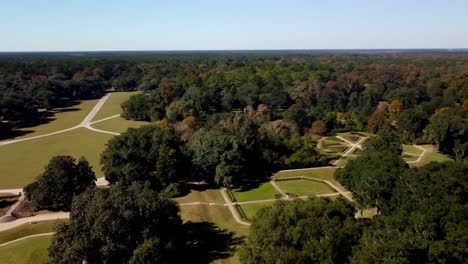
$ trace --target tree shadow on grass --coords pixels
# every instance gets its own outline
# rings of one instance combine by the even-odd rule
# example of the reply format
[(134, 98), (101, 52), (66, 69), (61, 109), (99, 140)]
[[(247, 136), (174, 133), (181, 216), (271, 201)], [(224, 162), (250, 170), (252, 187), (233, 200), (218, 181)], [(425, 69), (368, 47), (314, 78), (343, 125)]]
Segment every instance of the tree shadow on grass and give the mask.
[(225, 229), (221, 229), (213, 223), (207, 222), (202, 222), (196, 223), (192, 222), (188, 222), (184, 224), (187, 231), (187, 249), (180, 258), (183, 263), (210, 263), (215, 260), (228, 258), (232, 256), (236, 250), (237, 246), (241, 244), (244, 240), (244, 237), (237, 236), (236, 234)]
[(244, 182), (240, 185), (238, 187), (237, 192), (246, 192), (257, 188), (264, 183), (266, 183), (266, 181), (247, 181), (249, 182)]

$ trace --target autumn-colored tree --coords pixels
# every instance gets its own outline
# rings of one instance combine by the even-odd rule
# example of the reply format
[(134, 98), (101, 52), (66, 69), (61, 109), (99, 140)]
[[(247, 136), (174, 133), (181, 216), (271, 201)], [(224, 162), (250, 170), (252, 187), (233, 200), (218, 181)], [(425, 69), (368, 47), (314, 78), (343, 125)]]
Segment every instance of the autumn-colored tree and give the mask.
[(314, 134), (322, 136), (325, 135), (328, 130), (326, 123), (320, 120), (319, 120), (312, 122), (311, 132)]
[(399, 114), (401, 111), (403, 107), (403, 104), (398, 100), (393, 100), (389, 105), (389, 110), (392, 114), (393, 113)]
[(371, 116), (368, 121), (368, 127), (370, 131), (374, 133), (377, 132), (383, 127), (388, 124), (387, 113), (384, 111), (377, 109), (376, 109)]

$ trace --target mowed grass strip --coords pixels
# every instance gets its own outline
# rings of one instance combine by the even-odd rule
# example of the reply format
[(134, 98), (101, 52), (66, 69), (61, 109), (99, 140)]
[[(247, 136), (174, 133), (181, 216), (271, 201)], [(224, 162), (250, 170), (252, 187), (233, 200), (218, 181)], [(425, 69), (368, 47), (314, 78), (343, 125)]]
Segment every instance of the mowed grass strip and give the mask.
[(43, 221), (35, 223), (29, 224), (25, 224), (18, 227), (7, 230), (0, 232), (0, 244), (2, 244), (10, 241), (31, 235), (37, 234), (44, 233), (54, 232), (54, 228), (60, 223), (61, 223), (67, 220), (51, 220), (49, 221)]
[(242, 204), (241, 207), (245, 213), (248, 219), (251, 220), (256, 216), (257, 212), (264, 208), (269, 207), (270, 207), (275, 203), (273, 202), (267, 202), (263, 203), (247, 204)]
[(250, 201), (259, 200), (274, 199), (275, 195), (279, 194), (273, 186), (268, 182), (264, 183), (260, 183), (260, 185), (256, 186), (257, 185), (248, 187), (248, 189), (236, 189), (232, 190), (232, 191), (238, 202)]
[(149, 122), (139, 121), (127, 120), (121, 117), (114, 117), (116, 118), (109, 119), (102, 122), (96, 123), (91, 126), (95, 128), (106, 131), (121, 133), (125, 132), (128, 128), (137, 128), (142, 126), (145, 125), (152, 124)]
[(97, 177), (103, 177), (100, 164), (100, 155), (103, 151), (108, 140), (112, 138), (112, 135), (94, 132), (84, 128), (80, 128), (75, 130), (53, 136), (7, 145), (0, 147), (0, 189), (15, 188), (21, 188), (34, 181), (36, 177), (40, 174), (53, 156), (60, 155), (71, 155), (78, 159), (81, 156), (85, 156), (93, 167)]
[(121, 108), (121, 104), (129, 99), (130, 96), (140, 93), (142, 93), (138, 91), (134, 91), (136, 92), (116, 92), (110, 93), (109, 97), (100, 110), (93, 119), (92, 121), (100, 120), (101, 119), (111, 116), (119, 114), (121, 114), (122, 110)]
[(276, 181), (277, 184), (284, 192), (294, 194), (298, 196), (308, 196), (324, 194), (329, 194), (337, 191), (333, 189), (326, 184), (321, 182), (306, 180), (289, 180), (287, 181)]
[(99, 100), (85, 100), (80, 102), (76, 105), (70, 107), (57, 109), (53, 111), (53, 115), (49, 117), (50, 121), (47, 123), (32, 127), (26, 127), (17, 130), (22, 131), (26, 134), (13, 138), (15, 139), (19, 139), (42, 135), (65, 129), (73, 127), (80, 124), (82, 121), (89, 113)]
[(174, 200), (175, 200), (179, 203), (190, 203), (197, 202), (218, 203), (223, 203), (225, 202), (221, 193), (219, 189), (209, 189), (207, 190), (200, 191), (196, 190), (191, 190), (190, 193), (182, 197), (175, 198)]
[(30, 238), (7, 245), (0, 248), (0, 263), (4, 263), (6, 264), (10, 263), (21, 264), (40, 264), (47, 263), (48, 259), (48, 249), (52, 236), (42, 236), (40, 237), (34, 237)]

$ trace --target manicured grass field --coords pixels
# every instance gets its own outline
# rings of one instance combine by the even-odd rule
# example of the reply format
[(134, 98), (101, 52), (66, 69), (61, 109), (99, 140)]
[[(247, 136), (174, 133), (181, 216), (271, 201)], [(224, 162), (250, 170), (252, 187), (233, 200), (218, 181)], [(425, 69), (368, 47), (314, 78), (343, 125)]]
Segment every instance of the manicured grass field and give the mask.
[(207, 190), (201, 191), (193, 190), (188, 194), (182, 197), (175, 198), (176, 201), (180, 203), (204, 202), (213, 203), (223, 203), (225, 202), (219, 189), (209, 189)]
[(438, 162), (452, 161), (453, 159), (448, 156), (441, 153), (436, 152), (433, 147), (432, 145), (422, 145), (420, 146), (427, 150), (425, 154), (419, 163), (412, 163), (409, 165), (419, 167), (417, 166), (422, 166), (429, 163), (433, 161)]
[(97, 177), (103, 177), (99, 163), (100, 155), (104, 149), (105, 145), (112, 136), (107, 134), (93, 132), (84, 128), (80, 128), (75, 130), (53, 136), (7, 145), (0, 147), (0, 189), (11, 188), (20, 188), (30, 183), (43, 171), (44, 167), (54, 155), (71, 155), (77, 158), (81, 156), (85, 156), (93, 167)]
[(96, 104), (98, 100), (85, 100), (76, 105), (70, 107), (54, 110), (54, 114), (50, 117), (51, 121), (37, 126), (18, 129), (18, 131), (28, 132), (23, 135), (14, 138), (18, 139), (41, 135), (73, 127), (80, 124), (82, 121)]
[(0, 248), (0, 263), (4, 263), (7, 264), (11, 263), (18, 264), (43, 264), (47, 262), (48, 258), (48, 254), (47, 249), (50, 243), (52, 236), (42, 236), (40, 237), (35, 237), (20, 241), (1, 247)]
[(274, 178), (295, 177), (299, 176), (303, 176), (324, 180), (328, 180), (338, 188), (343, 191), (346, 192), (347, 190), (335, 179), (334, 174), (337, 169), (336, 167), (323, 167), (321, 168), (312, 168), (299, 170), (289, 171), (281, 171), (277, 173), (272, 176)]
[(137, 92), (115, 92), (111, 93), (109, 97), (105, 103), (100, 110), (93, 119), (93, 121), (99, 120), (107, 117), (119, 114), (121, 114), (121, 104), (126, 101), (127, 101), (130, 96), (133, 95), (140, 93), (141, 92), (135, 91)]
[(52, 220), (50, 221), (43, 221), (32, 224), (25, 224), (18, 227), (7, 230), (0, 232), (0, 244), (17, 239), (23, 237), (35, 234), (53, 232), (56, 225), (65, 221), (63, 220)]
[(249, 219), (253, 219), (258, 211), (263, 208), (272, 206), (274, 202), (267, 202), (265, 203), (246, 204), (241, 205), (241, 207), (246, 215)]
[(402, 156), (405, 161), (408, 162), (414, 161), (418, 159), (418, 156), (405, 154), (406, 153), (402, 153)]
[(327, 194), (337, 192), (324, 183), (315, 181), (305, 180), (290, 180), (288, 181), (276, 181), (277, 184), (284, 192), (294, 194), (298, 196), (310, 196), (314, 195)]
[(114, 132), (121, 133), (125, 132), (128, 128), (137, 128), (141, 126), (150, 124), (150, 122), (139, 121), (127, 120), (123, 118), (119, 117), (118, 117), (94, 124), (92, 126), (97, 129), (101, 129), (101, 130)]
[(263, 183), (258, 186), (259, 187), (254, 187), (251, 189), (244, 190), (238, 189), (234, 189), (233, 192), (238, 202), (249, 201), (257, 200), (274, 199), (276, 194), (278, 194), (278, 193), (274, 187), (268, 182), (267, 183)]

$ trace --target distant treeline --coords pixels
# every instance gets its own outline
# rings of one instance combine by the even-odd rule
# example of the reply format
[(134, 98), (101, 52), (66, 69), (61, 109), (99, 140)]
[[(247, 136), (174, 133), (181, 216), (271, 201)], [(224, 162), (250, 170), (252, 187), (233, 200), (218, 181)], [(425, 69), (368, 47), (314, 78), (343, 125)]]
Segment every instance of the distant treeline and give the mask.
[(235, 112), (241, 112), (252, 117), (263, 115), (259, 125), (281, 121), (282, 128), (297, 128), (299, 135), (305, 135), (316, 120), (325, 123), (327, 131), (365, 130), (376, 132), (388, 124), (399, 131), (403, 141), (435, 143), (443, 151), (460, 159), (465, 159), (467, 131), (466, 114), (468, 107), (468, 55), (461, 51), (451, 53), (441, 50), (387, 51), (390, 53), (370, 54), (377, 51), (354, 51), (335, 53), (326, 50), (321, 53), (317, 51), (229, 51), (170, 52), (38, 53), (24, 54), (16, 53), (0, 56), (0, 119), (3, 126), (13, 129), (39, 117), (36, 111), (40, 108), (51, 109), (65, 105), (76, 100), (99, 96), (107, 88), (114, 87), (118, 90), (139, 90), (147, 92), (134, 97), (124, 105), (124, 116), (130, 119), (155, 121), (165, 119), (174, 124), (180, 123), (187, 118), (195, 118), (201, 127), (210, 127)]

